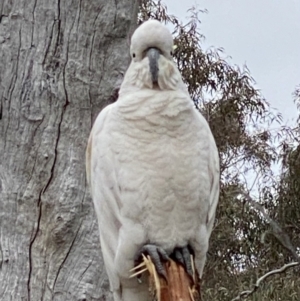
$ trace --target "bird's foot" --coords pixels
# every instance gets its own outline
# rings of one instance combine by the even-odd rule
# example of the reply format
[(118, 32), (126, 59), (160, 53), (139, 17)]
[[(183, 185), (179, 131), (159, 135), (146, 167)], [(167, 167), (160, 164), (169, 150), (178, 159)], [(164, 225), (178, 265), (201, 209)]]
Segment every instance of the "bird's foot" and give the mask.
[(183, 266), (188, 275), (190, 275), (193, 280), (195, 276), (194, 259), (194, 252), (192, 248), (188, 245), (187, 246), (180, 248), (182, 247), (177, 247), (175, 248), (170, 256), (175, 262), (177, 262)]
[[(164, 249), (158, 246), (151, 244), (147, 244), (142, 247), (135, 256), (134, 261), (134, 265), (136, 267), (132, 270), (136, 270), (144, 266), (143, 261), (143, 256), (147, 257), (148, 256), (150, 257), (155, 267), (156, 271), (159, 275), (163, 277), (167, 280), (167, 276), (165, 268), (163, 264), (165, 262), (171, 259), (169, 257), (168, 255)], [(144, 270), (141, 271), (136, 273), (134, 274), (137, 275), (143, 272)]]

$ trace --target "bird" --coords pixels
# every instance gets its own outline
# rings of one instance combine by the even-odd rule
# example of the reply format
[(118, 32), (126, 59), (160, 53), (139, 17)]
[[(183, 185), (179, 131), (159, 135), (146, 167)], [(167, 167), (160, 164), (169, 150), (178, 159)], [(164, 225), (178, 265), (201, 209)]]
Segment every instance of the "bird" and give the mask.
[(138, 262), (143, 254), (149, 255), (161, 275), (166, 276), (162, 263), (172, 256), (190, 272), (190, 253), (195, 257), (195, 263), (201, 279), (202, 276), (219, 197), (219, 185), (220, 171), (218, 150), (208, 123), (195, 106), (173, 57), (174, 44), (172, 35), (168, 28), (157, 20), (147, 20), (136, 29), (131, 38), (130, 51), (131, 61), (121, 84), (117, 101), (105, 107), (96, 118), (89, 137), (86, 152), (86, 172), (100, 232), (100, 243), (105, 267), (109, 280), (111, 290), (115, 301), (144, 301), (149, 300), (147, 283), (130, 277), (130, 271)]

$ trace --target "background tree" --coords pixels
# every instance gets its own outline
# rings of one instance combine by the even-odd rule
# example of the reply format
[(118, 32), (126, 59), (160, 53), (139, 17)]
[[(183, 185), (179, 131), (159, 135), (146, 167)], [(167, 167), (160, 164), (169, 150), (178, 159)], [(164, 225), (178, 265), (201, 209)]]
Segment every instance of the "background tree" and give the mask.
[(76, 300), (102, 300), (108, 294), (108, 284), (101, 259), (97, 225), (85, 178), (85, 149), (92, 122), (100, 110), (114, 98), (114, 91), (129, 63), (128, 36), (136, 24), (138, 2), (134, 0), (88, 0), (47, 1), (23, 0), (15, 1), (3, 0), (0, 4), (0, 155), (0, 295), (1, 301)]

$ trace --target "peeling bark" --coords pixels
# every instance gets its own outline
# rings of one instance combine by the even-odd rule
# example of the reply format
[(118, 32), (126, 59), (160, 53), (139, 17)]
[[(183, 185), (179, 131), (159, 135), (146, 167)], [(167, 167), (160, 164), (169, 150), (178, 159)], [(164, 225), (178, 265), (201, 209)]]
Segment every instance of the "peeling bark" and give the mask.
[(54, 0), (21, 0), (17, 1), (3, 0), (0, 4), (0, 188), (0, 300), (29, 301), (106, 300), (110, 299), (108, 283), (101, 256), (98, 235), (98, 229), (85, 177), (85, 149), (92, 122), (102, 108), (115, 98), (115, 92), (120, 83), (129, 61), (128, 36), (136, 24), (137, 0)]

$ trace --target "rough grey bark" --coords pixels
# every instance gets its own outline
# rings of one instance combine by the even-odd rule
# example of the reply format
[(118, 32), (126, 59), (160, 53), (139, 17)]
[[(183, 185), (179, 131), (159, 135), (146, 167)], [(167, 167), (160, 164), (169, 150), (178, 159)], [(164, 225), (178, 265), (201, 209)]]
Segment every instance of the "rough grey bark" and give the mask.
[(13, 0), (2, 0), (0, 4), (0, 197), (0, 300), (26, 301), (51, 300), (105, 300), (108, 296), (108, 285), (101, 258), (97, 226), (85, 176), (85, 149), (92, 122), (103, 106), (111, 99), (128, 63), (128, 35), (136, 24), (137, 0)]

